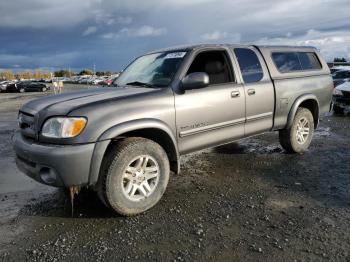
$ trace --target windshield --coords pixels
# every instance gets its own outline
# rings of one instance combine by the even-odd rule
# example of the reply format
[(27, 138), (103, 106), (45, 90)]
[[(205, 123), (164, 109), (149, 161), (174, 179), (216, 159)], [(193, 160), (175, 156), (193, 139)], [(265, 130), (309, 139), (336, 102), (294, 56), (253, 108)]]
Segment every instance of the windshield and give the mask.
[(161, 53), (155, 53), (143, 56), (138, 58), (125, 69), (119, 77), (114, 83), (115, 85), (120, 86), (129, 85), (159, 87), (164, 87), (168, 86), (171, 82), (181, 63), (183, 59), (187, 52), (163, 52)]

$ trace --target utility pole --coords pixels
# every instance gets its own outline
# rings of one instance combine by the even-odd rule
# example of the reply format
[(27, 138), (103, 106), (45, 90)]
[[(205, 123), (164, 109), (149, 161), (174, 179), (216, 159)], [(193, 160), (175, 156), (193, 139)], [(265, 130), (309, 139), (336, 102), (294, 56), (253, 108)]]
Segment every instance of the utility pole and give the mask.
[(51, 80), (52, 82), (53, 76), (53, 68), (50, 68), (50, 72)]
[(94, 62), (93, 67), (93, 76), (97, 75), (96, 74), (96, 66)]

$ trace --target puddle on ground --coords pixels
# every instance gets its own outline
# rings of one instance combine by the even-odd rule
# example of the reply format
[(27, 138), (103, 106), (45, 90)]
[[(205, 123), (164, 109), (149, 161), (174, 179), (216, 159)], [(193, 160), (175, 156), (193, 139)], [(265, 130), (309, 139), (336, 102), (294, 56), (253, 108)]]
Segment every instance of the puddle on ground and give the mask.
[(213, 151), (222, 154), (247, 154), (251, 153), (258, 154), (264, 154), (283, 153), (284, 151), (281, 146), (277, 143), (267, 144), (263, 144), (261, 140), (257, 139), (245, 139), (238, 142), (236, 142), (220, 146), (213, 149)]
[(314, 136), (315, 138), (326, 137), (330, 136), (331, 134), (330, 127), (318, 127), (315, 131)]
[(297, 207), (300, 206), (299, 204), (293, 201), (288, 200), (274, 199), (268, 199), (266, 202), (266, 206), (273, 209), (277, 209), (279, 210), (293, 207)]

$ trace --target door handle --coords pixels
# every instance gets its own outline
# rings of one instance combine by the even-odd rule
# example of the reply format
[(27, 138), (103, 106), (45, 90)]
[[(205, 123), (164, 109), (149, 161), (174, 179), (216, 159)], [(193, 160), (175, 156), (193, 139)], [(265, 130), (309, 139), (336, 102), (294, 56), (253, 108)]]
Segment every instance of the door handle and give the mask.
[(240, 96), (240, 92), (237, 90), (233, 91), (231, 93), (231, 98), (241, 97)]
[(256, 91), (255, 93), (255, 89), (248, 89), (248, 92), (247, 90), (248, 95), (255, 95)]

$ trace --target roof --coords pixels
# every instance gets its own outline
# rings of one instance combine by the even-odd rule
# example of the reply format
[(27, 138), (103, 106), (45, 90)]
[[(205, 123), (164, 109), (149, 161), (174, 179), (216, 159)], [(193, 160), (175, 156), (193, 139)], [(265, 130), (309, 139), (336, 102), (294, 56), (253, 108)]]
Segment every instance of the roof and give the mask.
[(315, 47), (311, 46), (298, 46), (282, 45), (258, 45), (259, 48), (268, 48), (272, 49), (289, 48), (296, 48), (300, 49), (298, 48), (312, 49), (316, 49)]
[[(222, 47), (230, 47), (234, 46), (241, 47), (247, 47), (256, 46), (252, 44), (194, 44), (192, 45), (182, 45), (165, 48), (154, 50), (148, 53), (148, 54), (162, 52), (170, 52), (185, 51), (189, 51), (200, 48), (204, 48), (209, 47), (209, 48)], [(259, 45), (256, 47), (260, 48), (269, 49), (282, 49), (286, 48), (301, 49), (316, 49), (315, 47), (309, 46), (302, 46), (272, 45)]]
[(192, 45), (185, 45), (173, 46), (171, 47), (154, 50), (148, 53), (166, 52), (173, 51), (190, 51), (194, 49), (200, 48), (211, 47), (220, 47), (227, 46), (229, 45), (221, 44), (194, 44)]

